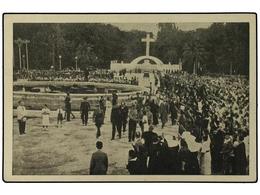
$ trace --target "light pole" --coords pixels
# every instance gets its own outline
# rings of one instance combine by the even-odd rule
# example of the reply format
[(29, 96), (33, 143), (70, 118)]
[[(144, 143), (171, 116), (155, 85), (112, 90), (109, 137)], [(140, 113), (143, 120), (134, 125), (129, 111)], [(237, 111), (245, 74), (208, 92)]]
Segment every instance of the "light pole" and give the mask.
[(25, 55), (23, 53), (22, 57), (23, 61), (23, 69), (26, 69), (25, 59)]
[(29, 65), (28, 52), (28, 43), (30, 43), (30, 40), (24, 40), (24, 41), (26, 48), (26, 60), (27, 70), (29, 70)]
[(232, 48), (228, 48), (228, 50), (230, 53), (230, 68), (229, 66), (230, 69), (229, 71), (230, 73), (231, 76), (233, 72), (233, 58), (232, 60), (233, 49)]
[(62, 67), (61, 62), (62, 56), (60, 54), (59, 56), (59, 70), (61, 70), (61, 65)]
[(78, 65), (77, 64), (78, 60), (78, 56), (75, 56), (75, 67), (77, 71), (78, 69)]
[(23, 43), (23, 40), (20, 38), (18, 38), (18, 39), (14, 41), (17, 45), (18, 46), (19, 56), (19, 65), (21, 71), (22, 68), (22, 60), (21, 51), (21, 47)]

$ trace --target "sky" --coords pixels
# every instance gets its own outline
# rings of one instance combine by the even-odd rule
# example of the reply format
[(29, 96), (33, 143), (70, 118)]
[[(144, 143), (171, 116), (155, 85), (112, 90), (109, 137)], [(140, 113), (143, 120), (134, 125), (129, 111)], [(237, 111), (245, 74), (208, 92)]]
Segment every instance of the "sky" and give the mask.
[[(113, 23), (111, 24), (120, 28), (120, 29), (125, 31), (138, 30), (144, 31), (151, 32), (156, 36), (158, 31), (158, 27), (157, 24), (153, 23)], [(175, 23), (178, 28), (184, 31), (195, 30), (198, 28), (207, 28), (213, 23), (196, 23), (192, 22), (194, 23)]]

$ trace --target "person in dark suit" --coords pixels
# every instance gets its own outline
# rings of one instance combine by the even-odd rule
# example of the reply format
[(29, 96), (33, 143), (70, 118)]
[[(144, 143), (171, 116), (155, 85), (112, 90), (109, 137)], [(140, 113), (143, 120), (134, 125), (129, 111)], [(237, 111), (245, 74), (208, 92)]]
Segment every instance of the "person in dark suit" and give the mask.
[(158, 104), (155, 103), (155, 100), (152, 100), (151, 104), (150, 102), (150, 109), (152, 113), (153, 117), (153, 125), (155, 125), (155, 126), (159, 124), (158, 119), (159, 108)]
[(126, 128), (128, 116), (128, 108), (125, 103), (126, 102), (122, 102), (121, 104), (121, 108), (122, 122), (123, 133), (126, 132)]
[(93, 115), (93, 120), (97, 128), (96, 138), (98, 139), (101, 135), (101, 127), (104, 121), (104, 117), (103, 112), (100, 108), (99, 106), (94, 112)]
[(70, 116), (71, 114), (74, 120), (75, 116), (72, 112), (71, 107), (71, 101), (72, 103), (71, 99), (70, 94), (68, 91), (66, 98), (65, 96), (64, 104), (65, 102), (65, 114), (64, 119), (65, 117), (67, 121), (70, 121)]
[(87, 102), (87, 97), (84, 97), (82, 103), (81, 101), (80, 110), (81, 114), (82, 124), (86, 126), (88, 122), (88, 113), (90, 109), (90, 105), (88, 101)]
[(111, 118), (110, 118), (112, 125), (112, 136), (111, 140), (114, 140), (115, 139), (116, 131), (118, 134), (120, 140), (121, 138), (122, 122), (122, 116), (120, 106), (116, 105), (113, 105), (112, 107), (111, 114)]
[(90, 175), (106, 175), (108, 167), (108, 159), (107, 154), (100, 150), (103, 148), (103, 143), (101, 141), (97, 141), (96, 143), (96, 147), (98, 150), (92, 154), (92, 156), (90, 164)]
[(65, 105), (65, 110), (66, 120), (69, 121), (70, 121), (71, 109), (71, 102), (70, 93), (67, 93), (67, 96), (66, 96), (64, 101)]

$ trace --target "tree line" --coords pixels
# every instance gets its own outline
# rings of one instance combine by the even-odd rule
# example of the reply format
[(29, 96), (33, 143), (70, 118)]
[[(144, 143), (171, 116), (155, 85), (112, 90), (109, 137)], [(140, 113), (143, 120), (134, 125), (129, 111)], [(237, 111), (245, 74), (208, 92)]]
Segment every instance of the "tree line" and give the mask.
[[(28, 46), (29, 56), (28, 54), (30, 69), (48, 69), (53, 65), (57, 70), (59, 66), (59, 56), (61, 56), (62, 68), (69, 68), (75, 66), (75, 57), (77, 56), (78, 67), (82, 69), (93, 67), (94, 68), (109, 68), (111, 60), (115, 60), (129, 62), (138, 56), (145, 55), (145, 44), (140, 40), (146, 36), (146, 32), (137, 30), (127, 31), (120, 30), (119, 28), (110, 24), (92, 23), (14, 23), (13, 39), (17, 40), (18, 38), (30, 40)], [(180, 29), (173, 23), (159, 23), (156, 42), (152, 43), (150, 54), (160, 59), (165, 63), (177, 63), (181, 60), (185, 71), (197, 73), (201, 72), (208, 73), (241, 74), (248, 75), (249, 71), (249, 23), (214, 23), (206, 29), (198, 29), (190, 31), (184, 31)], [(14, 41), (14, 69), (19, 69), (19, 58), (18, 47)], [(25, 54), (24, 47), (21, 54)]]

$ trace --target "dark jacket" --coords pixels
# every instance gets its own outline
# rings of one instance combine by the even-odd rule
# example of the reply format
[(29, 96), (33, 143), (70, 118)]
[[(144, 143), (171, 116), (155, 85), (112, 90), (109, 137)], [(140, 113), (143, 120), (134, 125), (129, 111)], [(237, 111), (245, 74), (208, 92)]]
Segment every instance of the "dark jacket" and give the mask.
[(90, 164), (90, 175), (106, 175), (106, 174), (108, 167), (108, 159), (107, 154), (99, 150), (97, 151), (96, 152), (92, 154), (92, 156)]
[(122, 119), (123, 121), (127, 121), (128, 115), (128, 107), (127, 106), (123, 107), (125, 108), (121, 107), (121, 111)]
[(88, 113), (89, 109), (90, 111), (90, 106), (89, 102), (85, 101), (83, 101), (82, 103), (81, 101), (80, 110), (82, 113)]
[(101, 126), (103, 124), (104, 118), (103, 112), (100, 110), (98, 109), (94, 111), (93, 115), (94, 121), (96, 126)]
[(66, 96), (64, 101), (65, 105), (65, 109), (67, 110), (71, 110), (71, 100), (70, 96)]
[(110, 119), (112, 123), (115, 123), (122, 122), (122, 118), (121, 109), (118, 108), (120, 107), (113, 107), (111, 111), (111, 118)]
[(140, 167), (139, 163), (140, 164), (138, 160), (136, 159), (131, 159), (133, 160), (129, 160), (127, 165), (126, 167), (128, 170), (131, 176), (132, 175), (136, 175), (140, 173)]

